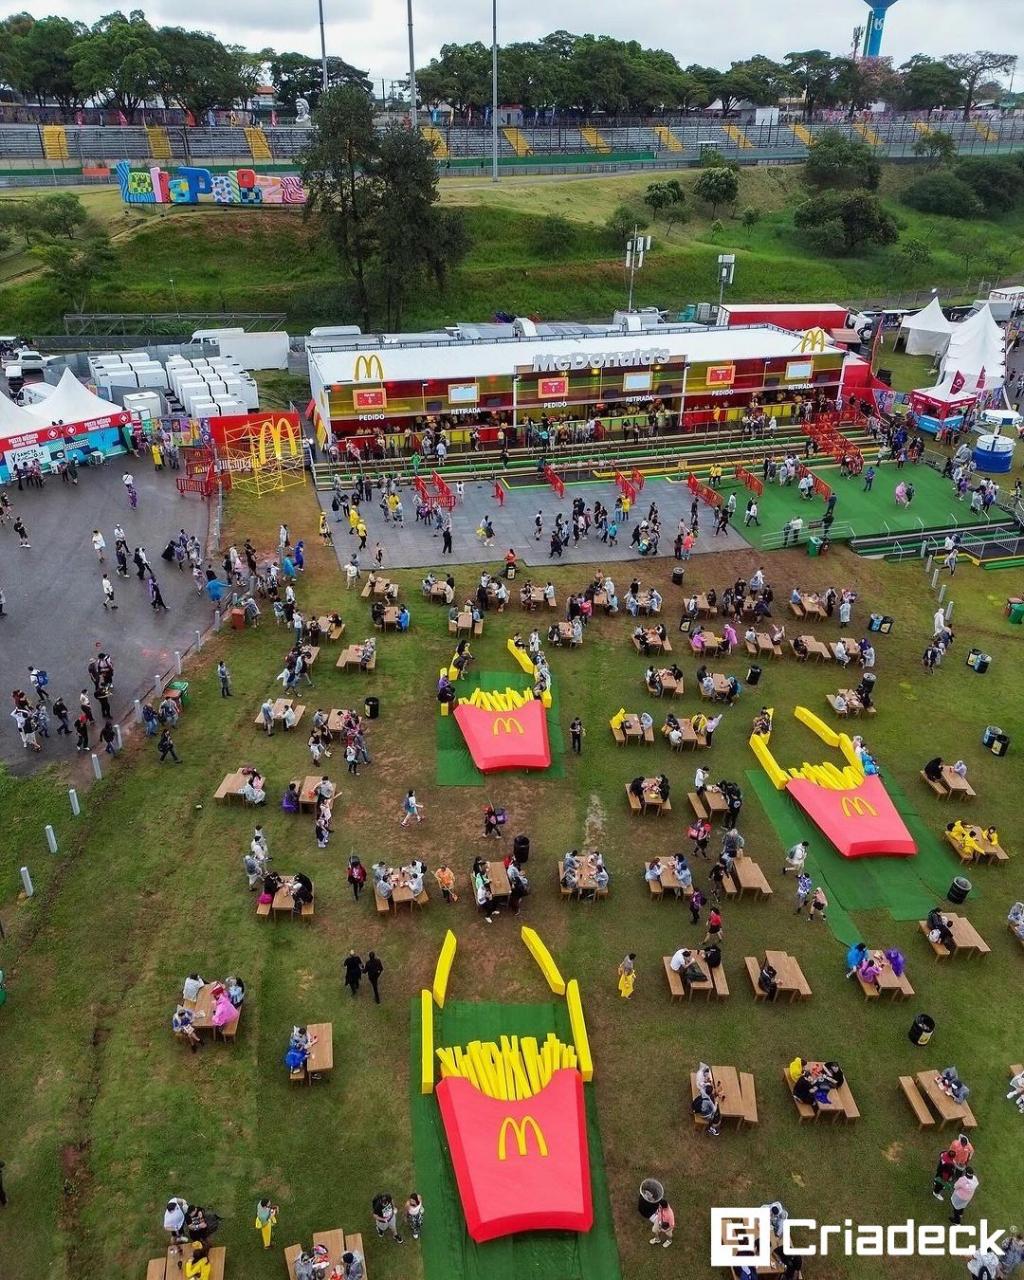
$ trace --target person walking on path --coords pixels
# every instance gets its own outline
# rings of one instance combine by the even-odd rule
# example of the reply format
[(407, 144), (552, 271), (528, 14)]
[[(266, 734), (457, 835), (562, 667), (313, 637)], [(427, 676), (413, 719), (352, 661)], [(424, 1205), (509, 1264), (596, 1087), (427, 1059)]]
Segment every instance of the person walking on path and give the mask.
[(785, 856), (785, 861), (781, 874), (786, 875), (791, 869), (799, 874), (803, 872), (804, 867), (809, 851), (809, 842), (803, 841), (795, 844), (788, 849)]
[(219, 681), (221, 697), (224, 698), (231, 697), (232, 693), (230, 685), (230, 673), (223, 659), (219, 661), (217, 668), (217, 676)]
[(255, 1219), (255, 1227), (261, 1234), (264, 1249), (270, 1249), (273, 1229), (277, 1222), (277, 1217), (279, 1210), (277, 1206), (272, 1204), (268, 1198), (261, 1198), (256, 1206)]
[(95, 719), (87, 690), (83, 688), (80, 695), (80, 703), (81, 713), (85, 718), (89, 725), (95, 724)]
[(963, 1212), (971, 1201), (979, 1185), (979, 1180), (973, 1170), (972, 1166), (968, 1165), (954, 1183), (950, 1202), (952, 1211), (950, 1222), (958, 1225), (962, 1220)]
[(453, 550), (451, 524), (449, 519), (446, 523), (442, 533), (442, 555), (451, 555)]
[(812, 922), (817, 918), (825, 921), (828, 902), (823, 886), (819, 885), (815, 888), (808, 905), (808, 922)]
[(795, 914), (800, 915), (810, 895), (813, 888), (813, 882), (811, 876), (802, 871), (798, 875), (796, 890), (796, 903)]
[(664, 1249), (671, 1245), (675, 1224), (674, 1213), (666, 1198), (662, 1198), (650, 1219), (652, 1230), (652, 1235), (649, 1244), (654, 1245), (661, 1245)]
[(343, 963), (344, 973), (344, 984), (348, 987), (353, 998), (357, 995), (362, 975), (364, 970), (362, 960), (354, 950), (350, 951)]
[(418, 1240), (422, 1231), (424, 1212), (424, 1206), (422, 1198), (418, 1192), (412, 1191), (406, 1202), (406, 1219), (413, 1239)]
[(111, 581), (105, 572), (101, 579), (101, 583), (103, 599), (103, 606), (105, 610), (116, 610), (118, 606), (115, 600), (115, 595), (113, 586)]
[(358, 856), (352, 855), (349, 860), (347, 876), (348, 882), (352, 888), (354, 900), (358, 902), (361, 893), (365, 885), (366, 879), (366, 870)]
[(13, 530), (18, 535), (21, 548), (31, 548), (26, 528), (21, 518), (17, 516), (13, 522)]
[(75, 720), (75, 725), (77, 737), (76, 750), (80, 752), (89, 751), (89, 721), (84, 713)]
[(620, 963), (618, 967), (618, 990), (621, 998), (628, 999), (632, 996), (635, 986), (635, 967), (636, 953), (628, 953)]
[(406, 827), (411, 819), (414, 817), (417, 823), (422, 822), (421, 812), (422, 806), (417, 802), (414, 790), (410, 789), (407, 794), (403, 802), (403, 816), (400, 823), (400, 827)]
[(53, 704), (52, 709), (59, 722), (59, 726), (57, 732), (57, 736), (70, 736), (71, 732), (69, 724), (69, 713), (65, 702), (62, 697), (58, 697)]
[(376, 955), (374, 951), (370, 951), (366, 963), (363, 968), (363, 972), (367, 977), (374, 994), (374, 1003), (381, 1004), (378, 985), (380, 977), (384, 971), (384, 967), (381, 961)]
[(104, 744), (106, 753), (112, 755), (117, 755), (116, 738), (116, 733), (113, 725), (111, 719), (107, 718), (104, 723), (99, 735)]
[(584, 729), (582, 721), (579, 716), (575, 716), (570, 725), (571, 747), (573, 754), (581, 755), (582, 750), (582, 739), (584, 735)]
[(169, 755), (176, 764), (182, 762), (176, 752), (174, 743), (171, 737), (169, 728), (164, 728), (158, 741), (159, 759), (162, 764)]
[(699, 924), (701, 910), (706, 900), (702, 891), (695, 888), (689, 900), (689, 904), (691, 915), (691, 921), (693, 925)]
[(151, 605), (155, 613), (161, 610), (169, 611), (163, 599), (158, 582), (151, 572), (148, 581), (148, 592)]
[(105, 558), (104, 553), (106, 548), (106, 544), (104, 536), (98, 529), (95, 528), (91, 536), (91, 541), (99, 562), (101, 564), (105, 562)]

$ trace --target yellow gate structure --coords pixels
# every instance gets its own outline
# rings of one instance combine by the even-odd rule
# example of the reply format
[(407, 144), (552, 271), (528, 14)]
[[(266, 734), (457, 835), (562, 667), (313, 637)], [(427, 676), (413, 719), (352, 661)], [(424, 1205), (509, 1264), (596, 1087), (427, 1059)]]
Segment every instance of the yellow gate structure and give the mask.
[(285, 416), (271, 412), (263, 420), (227, 430), (224, 437), (224, 454), (234, 487), (262, 496), (304, 484), (306, 479), (304, 449), (300, 429)]

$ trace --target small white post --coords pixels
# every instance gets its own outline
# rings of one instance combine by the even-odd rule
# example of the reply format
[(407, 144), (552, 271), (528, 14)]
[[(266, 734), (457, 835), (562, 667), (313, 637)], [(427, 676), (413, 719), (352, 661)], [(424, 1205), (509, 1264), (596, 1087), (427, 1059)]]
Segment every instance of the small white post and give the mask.
[(135, 716), (137, 723), (142, 723), (143, 719), (142, 708), (141, 703), (139, 699), (135, 699), (134, 704)]
[(163, 676), (159, 671), (155, 677), (155, 688), (157, 697), (162, 696), (163, 690)]
[(31, 898), (34, 894), (34, 889), (27, 865), (20, 868), (20, 875), (25, 896)]
[(221, 628), (222, 620), (220, 611), (216, 609), (214, 616), (214, 630), (219, 632)]
[(123, 742), (120, 724), (114, 724), (115, 745), (116, 749), (119, 753), (123, 748)]
[(202, 644), (202, 634), (200, 630), (195, 630), (196, 641), (196, 645), (197, 651), (201, 650)]
[(937, 567), (932, 574), (931, 584), (931, 588), (933, 591), (937, 589), (939, 577), (939, 570)]
[(69, 788), (68, 795), (72, 813), (75, 817), (80, 815), (80, 805), (76, 790), (73, 788)]
[(925, 570), (926, 576), (932, 572), (934, 561), (934, 556), (929, 553), (925, 565)]
[(57, 853), (57, 840), (52, 825), (47, 824), (45, 827), (45, 833), (47, 844), (51, 853)]
[(946, 594), (948, 584), (943, 583), (940, 589), (939, 588), (938, 601), (940, 607), (942, 603)]
[(102, 778), (103, 775), (100, 761), (96, 753), (91, 753), (91, 760), (94, 774), (97, 780)]
[(947, 623), (950, 621), (953, 613), (954, 603), (951, 599), (946, 606), (945, 612), (945, 616)]
[(182, 673), (182, 668), (181, 655), (180, 651), (175, 651), (174, 654), (176, 666), (176, 673), (180, 676)]

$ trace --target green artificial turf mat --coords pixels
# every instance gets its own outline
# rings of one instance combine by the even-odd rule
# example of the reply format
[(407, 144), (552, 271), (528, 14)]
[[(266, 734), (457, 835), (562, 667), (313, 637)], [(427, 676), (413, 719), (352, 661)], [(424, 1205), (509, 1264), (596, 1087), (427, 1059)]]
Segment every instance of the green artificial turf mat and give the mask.
[[(446, 717), (438, 714), (436, 738), (436, 784), (442, 786), (464, 786), (483, 787), (489, 778), (474, 765), (464, 738), (452, 714)], [(504, 692), (507, 686), (524, 693), (528, 686), (528, 677), (518, 668), (511, 667), (501, 672), (483, 671), (470, 674), (456, 683), (458, 697), (469, 697), (477, 686), (485, 692)], [(546, 777), (560, 779), (565, 777), (564, 753), (565, 749), (564, 736), (558, 718), (558, 676), (552, 676), (552, 705), (547, 715), (551, 765), (543, 772)], [(532, 770), (503, 770), (501, 776), (525, 777), (539, 772)]]
[[(461, 1205), (436, 1098), (419, 1092), (421, 1015), (419, 999), (411, 1001), (410, 1067), (410, 1103), (417, 1188), (425, 1198), (426, 1221), (421, 1243), (425, 1280), (596, 1280), (621, 1280), (593, 1088), (584, 1086), (595, 1224), (588, 1233), (530, 1231), (477, 1245), (466, 1233)], [(434, 1012), (435, 1046), (466, 1045), (470, 1040), (497, 1041), (502, 1034), (531, 1035), (541, 1040), (552, 1030), (566, 1043), (573, 1042), (565, 1004), (514, 1005), (485, 1002), (449, 1002), (443, 1010)]]

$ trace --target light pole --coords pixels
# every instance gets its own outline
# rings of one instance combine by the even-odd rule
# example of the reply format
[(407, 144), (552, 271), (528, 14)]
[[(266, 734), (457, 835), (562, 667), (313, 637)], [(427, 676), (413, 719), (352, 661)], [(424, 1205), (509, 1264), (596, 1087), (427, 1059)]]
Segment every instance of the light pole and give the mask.
[(408, 49), (409, 55), (409, 82), (410, 104), (410, 127), (415, 130), (417, 125), (416, 88), (413, 25), (412, 0), (407, 0)]
[(318, 0), (319, 25), (321, 48), (322, 92), (326, 93), (329, 88), (325, 33), (323, 0)]
[(492, 0), (492, 153), (492, 181), (496, 183), (499, 179), (498, 166), (498, 56), (497, 33), (497, 0)]

